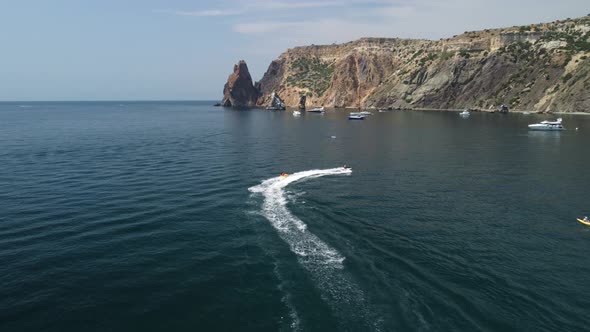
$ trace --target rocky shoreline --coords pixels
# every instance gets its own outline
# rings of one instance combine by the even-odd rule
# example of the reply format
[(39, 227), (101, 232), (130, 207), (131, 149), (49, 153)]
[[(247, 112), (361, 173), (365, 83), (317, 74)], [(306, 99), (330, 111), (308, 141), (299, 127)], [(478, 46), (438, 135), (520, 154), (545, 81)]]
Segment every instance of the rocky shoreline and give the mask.
[(389, 38), (366, 38), (342, 44), (297, 47), (287, 50), (271, 63), (261, 80), (254, 83), (243, 60), (236, 65), (225, 86), (222, 105), (239, 107), (250, 106), (268, 106), (274, 92), (290, 107), (297, 107), (302, 97), (306, 98), (306, 106), (422, 109), (461, 109), (496, 110), (501, 103), (508, 105), (511, 111), (557, 113), (590, 112), (590, 15), (580, 18), (508, 28), (466, 32), (461, 35), (436, 41)]
[[(369, 107), (362, 110), (374, 111), (393, 112), (405, 111), (420, 112), (451, 112), (458, 113), (463, 111), (466, 109), (457, 109), (425, 108), (405, 108), (387, 109), (383, 108)], [(544, 112), (540, 111), (534, 112), (523, 110), (514, 110), (507, 112), (510, 113), (515, 114), (546, 115), (581, 115), (586, 116), (590, 115), (590, 112), (564, 112), (556, 111)], [(327, 111), (346, 112), (355, 111), (359, 109), (358, 107), (348, 106), (350, 107), (325, 107)], [(469, 109), (470, 112), (481, 113), (488, 113), (492, 114), (496, 113), (500, 114), (497, 110), (479, 109)], [(255, 109), (268, 110), (268, 108), (261, 106), (252, 106), (250, 107), (244, 106), (238, 108), (243, 110), (250, 109)], [(302, 109), (298, 106), (288, 106), (283, 110), (289, 111)], [(213, 105), (217, 107), (223, 106), (220, 102)], [(311, 106), (307, 108), (312, 108), (316, 106)]]

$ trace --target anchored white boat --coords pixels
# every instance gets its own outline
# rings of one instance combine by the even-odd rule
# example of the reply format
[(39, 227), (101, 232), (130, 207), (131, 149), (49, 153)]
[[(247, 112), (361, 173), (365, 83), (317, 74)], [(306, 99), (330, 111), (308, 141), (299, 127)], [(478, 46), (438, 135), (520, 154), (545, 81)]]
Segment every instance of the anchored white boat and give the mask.
[(367, 111), (362, 111), (358, 113), (360, 113), (360, 115), (371, 115), (374, 113)]
[(459, 115), (463, 117), (468, 117), (470, 116), (470, 112), (467, 110), (465, 110), (459, 113)]
[(528, 125), (529, 129), (532, 130), (556, 131), (566, 130), (565, 129), (562, 125), (562, 118), (559, 118), (555, 121), (543, 121), (539, 123), (535, 124), (532, 124)]
[(348, 117), (349, 120), (364, 120), (365, 116), (359, 112), (351, 112)]
[(323, 113), (325, 112), (325, 108), (323, 107), (319, 107), (321, 108), (314, 108), (307, 111), (307, 112), (318, 113)]
[(301, 112), (297, 110), (295, 110), (294, 112), (293, 110), (293, 115), (296, 116), (302, 115), (301, 114)]

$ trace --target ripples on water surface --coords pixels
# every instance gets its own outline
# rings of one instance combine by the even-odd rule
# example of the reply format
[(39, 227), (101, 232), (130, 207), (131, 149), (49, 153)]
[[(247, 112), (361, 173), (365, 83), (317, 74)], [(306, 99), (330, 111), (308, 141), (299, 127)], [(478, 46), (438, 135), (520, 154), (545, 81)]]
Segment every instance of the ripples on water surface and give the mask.
[[(476, 114), (465, 120), (454, 113), (393, 112), (379, 113), (362, 122), (347, 121), (345, 113), (305, 114), (295, 119), (290, 112), (230, 111), (195, 102), (105, 103), (0, 103), (0, 322), (0, 331), (240, 330), (245, 331), (411, 330), (424, 331), (459, 330), (588, 330), (590, 229), (575, 222), (575, 217), (590, 213), (586, 189), (590, 183), (588, 148), (590, 137), (590, 117), (564, 115), (565, 133), (528, 132), (525, 125), (545, 118), (540, 116)], [(352, 173), (339, 168), (344, 162), (354, 167)], [(279, 180), (279, 172), (295, 173)]]

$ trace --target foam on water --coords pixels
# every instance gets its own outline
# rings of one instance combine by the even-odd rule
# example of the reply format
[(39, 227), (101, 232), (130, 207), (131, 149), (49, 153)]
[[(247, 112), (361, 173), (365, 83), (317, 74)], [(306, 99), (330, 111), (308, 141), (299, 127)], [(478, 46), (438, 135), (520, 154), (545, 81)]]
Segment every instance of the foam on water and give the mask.
[(343, 324), (354, 323), (377, 329), (370, 321), (365, 299), (361, 289), (343, 272), (343, 263), (345, 257), (314, 234), (307, 230), (307, 225), (300, 219), (291, 213), (287, 206), (287, 194), (284, 189), (291, 183), (332, 175), (351, 175), (351, 170), (340, 167), (331, 169), (301, 171), (284, 178), (276, 177), (265, 180), (260, 184), (249, 188), (250, 192), (262, 195), (264, 199), (261, 213), (277, 231), (279, 235), (289, 246), (291, 251), (296, 254), (299, 262), (311, 275), (324, 300), (328, 302)]
[(287, 207), (287, 199), (284, 188), (293, 182), (330, 175), (343, 175), (352, 173), (350, 169), (338, 168), (333, 169), (304, 171), (292, 174), (285, 178), (277, 177), (266, 180), (259, 185), (249, 188), (252, 193), (261, 193), (264, 197), (264, 202), (262, 208), (262, 213), (271, 223), (281, 236), (289, 245), (293, 252), (309, 261), (306, 263), (323, 264), (331, 264), (340, 267), (344, 257), (313, 234), (307, 231), (307, 225), (301, 220), (292, 214)]

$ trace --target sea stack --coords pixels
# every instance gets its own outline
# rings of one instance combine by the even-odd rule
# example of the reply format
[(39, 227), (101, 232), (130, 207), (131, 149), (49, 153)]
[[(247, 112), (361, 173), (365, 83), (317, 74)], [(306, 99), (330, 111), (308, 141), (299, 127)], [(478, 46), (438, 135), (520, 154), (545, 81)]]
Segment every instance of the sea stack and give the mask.
[(302, 95), (300, 96), (299, 105), (299, 109), (304, 110), (305, 110), (306, 106), (305, 107), (306, 103), (306, 95)]
[(286, 106), (284, 102), (277, 93), (273, 92), (271, 96), (271, 102), (270, 106), (267, 107), (267, 110), (285, 110), (286, 108)]
[(244, 60), (240, 60), (234, 67), (233, 73), (228, 78), (227, 82), (224, 87), (222, 105), (226, 107), (252, 107), (256, 106), (256, 102), (259, 94), (254, 85), (246, 63)]

